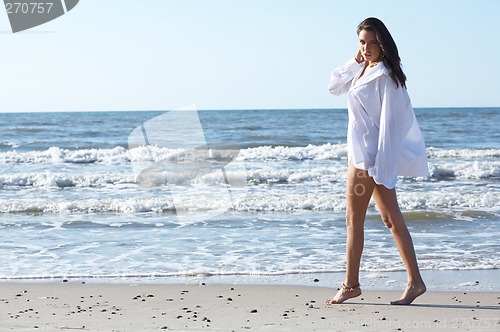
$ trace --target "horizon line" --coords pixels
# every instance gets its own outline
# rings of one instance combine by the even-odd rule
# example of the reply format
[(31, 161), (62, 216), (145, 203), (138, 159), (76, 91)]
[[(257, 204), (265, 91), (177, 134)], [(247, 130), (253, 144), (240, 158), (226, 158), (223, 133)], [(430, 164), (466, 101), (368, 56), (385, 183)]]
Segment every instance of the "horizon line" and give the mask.
[[(84, 113), (117, 112), (165, 112), (174, 111), (177, 109), (147, 109), (135, 110), (130, 109), (126, 110), (75, 110), (53, 111), (1, 111), (0, 114), (16, 114), (39, 113)], [(305, 110), (303, 111), (312, 110), (347, 110), (347, 107), (338, 108), (333, 108), (249, 108), (231, 109), (227, 108), (215, 109), (197, 109), (197, 111), (222, 111), (226, 112), (237, 111), (286, 111)], [(452, 106), (450, 107), (413, 107), (414, 110), (429, 109), (458, 109), (456, 110), (465, 109), (493, 109), (497, 108), (500, 109), (500, 106)]]

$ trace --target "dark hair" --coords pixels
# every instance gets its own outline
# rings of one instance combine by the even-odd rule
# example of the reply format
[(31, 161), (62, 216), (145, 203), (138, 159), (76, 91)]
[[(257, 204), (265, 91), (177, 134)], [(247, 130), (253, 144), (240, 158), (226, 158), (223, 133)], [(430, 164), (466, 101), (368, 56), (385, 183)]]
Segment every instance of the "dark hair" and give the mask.
[(381, 57), (383, 62), (389, 71), (391, 77), (398, 87), (399, 84), (406, 88), (406, 76), (401, 67), (401, 60), (399, 56), (397, 46), (390, 33), (382, 21), (376, 18), (370, 17), (361, 22), (358, 26), (357, 31), (358, 35), (362, 30), (373, 31), (380, 46), (382, 51)]

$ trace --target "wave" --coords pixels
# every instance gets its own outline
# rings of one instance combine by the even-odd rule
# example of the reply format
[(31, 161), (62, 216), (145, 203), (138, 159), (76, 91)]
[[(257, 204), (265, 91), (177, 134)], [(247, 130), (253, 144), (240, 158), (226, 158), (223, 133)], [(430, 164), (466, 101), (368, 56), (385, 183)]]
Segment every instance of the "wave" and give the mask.
[(433, 147), (427, 147), (427, 153), (429, 158), (451, 158), (470, 159), (493, 158), (500, 158), (500, 149), (441, 149)]
[[(12, 151), (0, 152), (0, 213), (19, 213), (23, 214), (52, 213), (173, 213), (178, 208), (194, 211), (208, 211), (216, 207), (226, 211), (293, 211), (298, 210), (341, 211), (345, 209), (345, 182), (347, 170), (347, 152), (345, 144), (325, 144), (300, 147), (273, 146), (263, 146), (241, 149), (235, 158), (225, 166), (224, 179), (238, 179), (239, 182), (223, 182), (221, 177), (209, 172), (200, 176), (184, 165), (187, 154), (183, 150), (149, 146), (143, 146), (130, 150), (123, 147), (115, 147), (111, 149), (81, 149), (73, 150), (53, 147), (43, 151), (18, 152)], [(428, 151), (431, 176), (427, 178), (406, 179), (402, 177), (398, 183), (401, 208), (410, 211), (449, 208), (472, 210), (480, 209), (497, 211), (500, 204), (500, 193), (496, 189), (500, 176), (500, 150), (490, 149), (438, 149), (430, 147)], [(157, 176), (159, 180), (164, 180), (166, 172), (169, 182), (150, 189), (143, 188), (138, 181), (137, 172), (160, 162), (163, 168), (152, 169), (148, 176)], [(172, 185), (178, 191), (177, 196), (184, 202), (173, 205)], [(217, 200), (221, 192), (230, 192), (231, 200)], [(170, 165), (178, 166), (173, 169), (167, 169)]]
[[(119, 168), (118, 167), (84, 168), (68, 171), (61, 170), (59, 167), (37, 168), (33, 171), (28, 168), (13, 167), (5, 168), (0, 173), (0, 188), (94, 188), (123, 189), (119, 187), (128, 184), (137, 187), (137, 182), (131, 166)], [(346, 178), (347, 166), (343, 161), (339, 162), (297, 164), (289, 163), (279, 163), (275, 165), (269, 162), (255, 163), (245, 163), (245, 161), (236, 161), (237, 167), (226, 167), (226, 177), (242, 179), (241, 185), (307, 185), (328, 187), (337, 183), (342, 185)], [(500, 161), (471, 162), (463, 161), (458, 163), (430, 163), (431, 177), (411, 179), (410, 182), (428, 183), (430, 184), (442, 181), (454, 181), (459, 185), (464, 185), (469, 180), (487, 180), (491, 183), (495, 183), (496, 179), (500, 179)], [(220, 179), (216, 176), (207, 175), (193, 178), (192, 170), (183, 170), (179, 167), (173, 174), (170, 179), (175, 180), (175, 185), (220, 185)], [(400, 178), (401, 183), (405, 183), (405, 178)], [(155, 174), (161, 177), (163, 173)]]
[[(345, 195), (326, 190), (310, 192), (279, 190), (254, 190), (246, 191), (242, 188), (240, 192), (232, 191), (230, 199), (221, 195), (222, 192), (203, 191), (180, 193), (175, 196), (167, 192), (157, 192), (147, 195), (143, 192), (137, 191), (124, 198), (76, 198), (72, 197), (64, 198), (59, 197), (29, 198), (0, 198), (0, 213), (5, 214), (68, 214), (118, 213), (123, 214), (154, 213), (185, 214), (183, 213), (201, 214), (212, 211), (261, 212), (326, 211), (345, 211)], [(499, 215), (500, 193), (484, 191), (472, 192), (461, 192), (452, 188), (449, 190), (418, 192), (399, 191), (399, 202), (403, 211), (439, 211), (445, 209), (453, 209), (461, 212), (462, 217), (451, 217), (458, 219), (468, 219), (467, 215), (474, 216), (475, 211), (480, 211), (486, 215)], [(439, 220), (443, 218), (438, 215), (412, 215), (413, 219), (428, 220), (426, 219)], [(375, 208), (372, 203), (371, 208)]]
[[(137, 161), (157, 161), (165, 159), (175, 160), (184, 156), (180, 153), (185, 150), (153, 146), (142, 146), (129, 150), (120, 146), (109, 149), (101, 149), (97, 148), (72, 150), (55, 147), (42, 151), (18, 152), (14, 149), (10, 151), (0, 152), (0, 164), (12, 165), (25, 164), (58, 164), (73, 163), (77, 164), (96, 163), (101, 163), (106, 165), (126, 163)], [(304, 147), (274, 146), (262, 146), (239, 149), (237, 160), (246, 161), (267, 161), (271, 160), (294, 161), (321, 160), (342, 160), (347, 158), (347, 144), (327, 144), (320, 145), (309, 145)], [(441, 160), (460, 159), (477, 161), (484, 159), (496, 160), (500, 158), (500, 149), (440, 149), (433, 147), (428, 147), (427, 153), (430, 160)], [(4, 146), (13, 147), (12, 143), (5, 142)]]
[(116, 147), (112, 149), (80, 149), (76, 150), (64, 149), (57, 147), (52, 147), (43, 151), (18, 152), (14, 150), (0, 153), (0, 164), (3, 164), (12, 166), (26, 164), (45, 164), (58, 165), (68, 163), (78, 164), (101, 163), (108, 165), (131, 162), (130, 161), (128, 150), (122, 147)]
[(449, 180), (480, 179), (500, 178), (500, 160), (498, 161), (462, 161), (459, 163), (442, 162), (442, 163), (435, 162), (430, 164), (431, 180), (444, 181)]

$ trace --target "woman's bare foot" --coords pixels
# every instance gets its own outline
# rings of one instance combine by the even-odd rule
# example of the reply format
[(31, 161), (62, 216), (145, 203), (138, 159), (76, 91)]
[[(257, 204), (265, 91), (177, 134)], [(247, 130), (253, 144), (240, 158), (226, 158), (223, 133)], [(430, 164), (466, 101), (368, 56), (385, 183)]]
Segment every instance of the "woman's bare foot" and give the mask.
[(350, 287), (346, 286), (343, 282), (342, 286), (334, 297), (326, 301), (327, 304), (338, 304), (342, 303), (347, 300), (361, 295), (361, 291), (359, 283), (356, 287)]
[(402, 298), (396, 301), (391, 301), (390, 304), (393, 305), (408, 305), (412, 303), (416, 298), (426, 292), (426, 288), (425, 284), (421, 283), (421, 284), (412, 285), (408, 285), (405, 290), (402, 296)]

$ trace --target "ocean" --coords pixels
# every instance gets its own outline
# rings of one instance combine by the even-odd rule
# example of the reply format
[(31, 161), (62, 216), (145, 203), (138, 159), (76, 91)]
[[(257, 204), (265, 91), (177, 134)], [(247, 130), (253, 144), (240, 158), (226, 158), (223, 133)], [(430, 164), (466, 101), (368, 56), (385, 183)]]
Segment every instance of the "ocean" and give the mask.
[[(285, 279), (291, 276), (309, 279), (345, 271), (345, 181), (347, 169), (346, 136), (348, 112), (344, 109), (295, 109), (291, 110), (158, 111), (65, 113), (0, 113), (0, 253), (0, 280), (53, 280), (59, 278), (110, 280), (187, 280), (211, 277), (227, 277), (237, 281), (263, 277)], [(500, 269), (500, 153), (500, 108), (431, 108), (414, 110), (426, 141), (430, 178), (398, 178), (397, 190), (400, 205), (413, 238), (419, 264), (423, 271), (494, 271)], [(390, 233), (383, 224), (372, 201), (366, 221), (365, 246), (361, 268), (365, 276), (389, 285), (393, 282), (387, 275), (405, 270)]]

